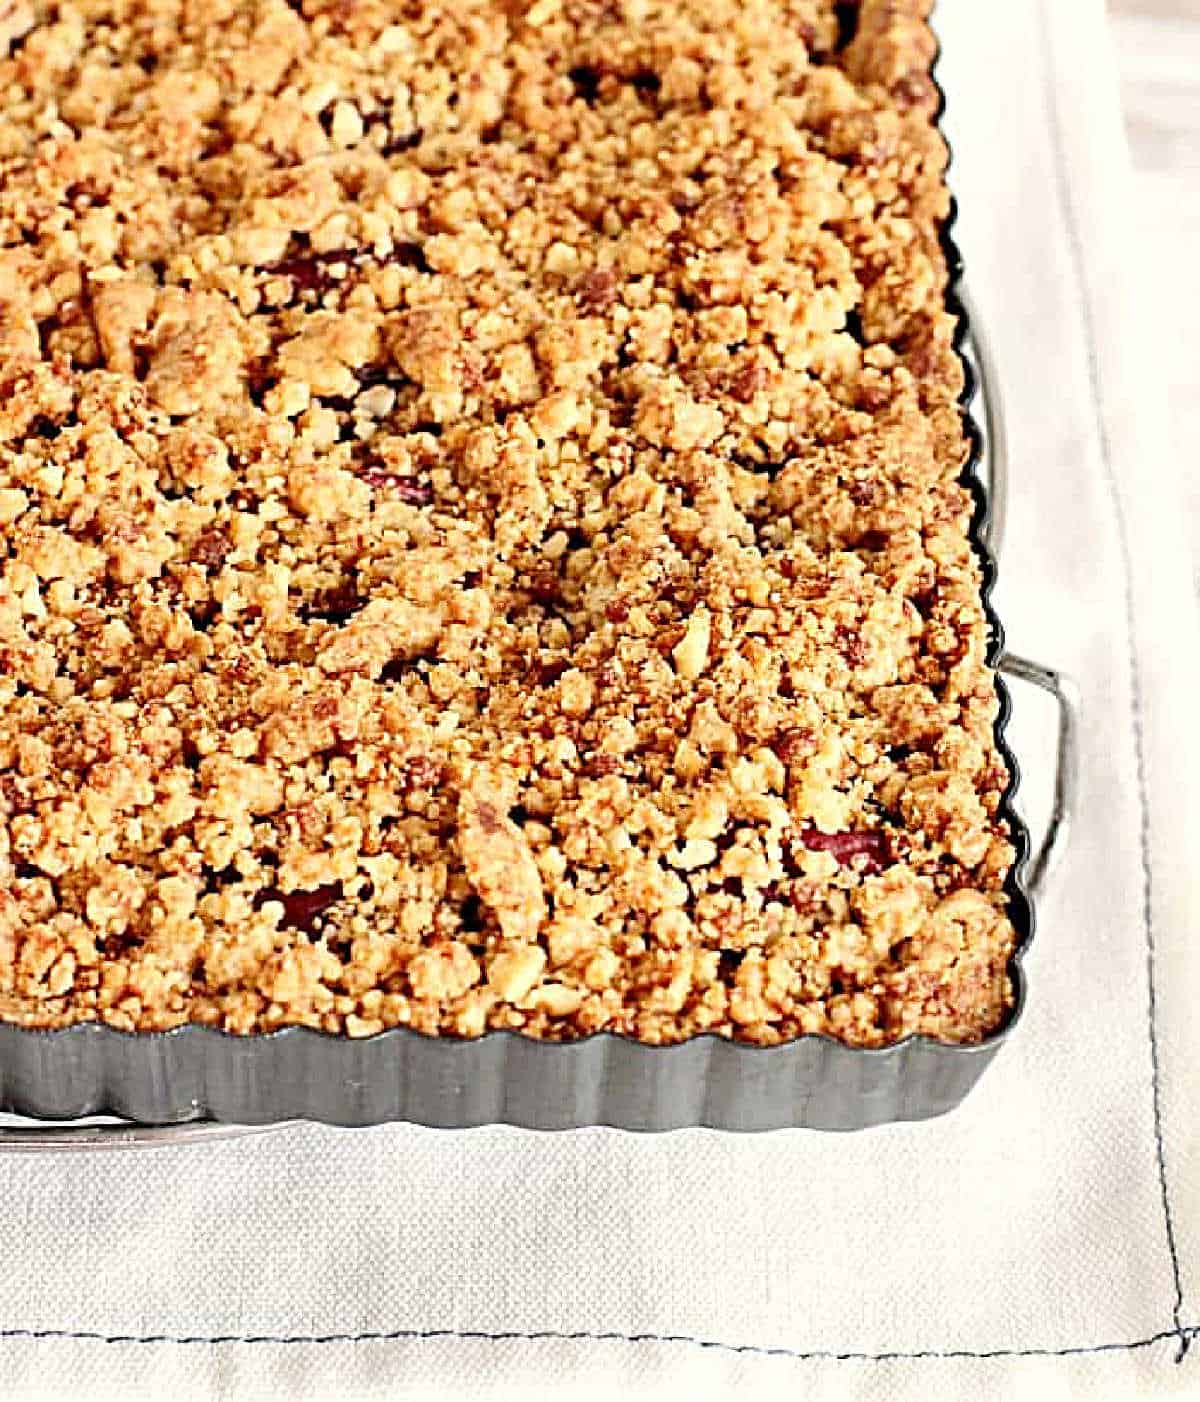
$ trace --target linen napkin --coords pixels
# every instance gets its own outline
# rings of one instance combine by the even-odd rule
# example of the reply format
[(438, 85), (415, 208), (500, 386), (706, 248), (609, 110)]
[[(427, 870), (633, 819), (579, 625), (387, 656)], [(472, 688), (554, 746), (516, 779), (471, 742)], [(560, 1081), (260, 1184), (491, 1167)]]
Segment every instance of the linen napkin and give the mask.
[[(1175, 466), (1163, 451), (1155, 358), (1171, 351), (1147, 338), (1137, 292), (1139, 241), (1101, 0), (943, 0), (938, 13), (961, 236), (972, 286), (1001, 363), (1015, 475), (997, 603), (1013, 648), (1075, 674), (1085, 702), (1080, 815), (1028, 961), (1031, 997), (1019, 1030), (962, 1108), (940, 1121), (840, 1137), (793, 1131), (741, 1138), (702, 1130), (645, 1138), (603, 1128), (549, 1136), (501, 1127), (454, 1134), (401, 1125), (354, 1133), (305, 1125), (247, 1139), (132, 1154), (0, 1157), (0, 1387), (6, 1397), (473, 1397), (743, 1395), (894, 1399), (1166, 1396), (1200, 1388), (1200, 1343), (1181, 1359), (1200, 1324), (1200, 1025), (1189, 1007), (1197, 983), (1196, 748), (1188, 715), (1196, 692), (1197, 628)], [(1023, 802), (1036, 822), (1053, 758), (1045, 702), (1020, 688), (1012, 736), (1028, 777)]]

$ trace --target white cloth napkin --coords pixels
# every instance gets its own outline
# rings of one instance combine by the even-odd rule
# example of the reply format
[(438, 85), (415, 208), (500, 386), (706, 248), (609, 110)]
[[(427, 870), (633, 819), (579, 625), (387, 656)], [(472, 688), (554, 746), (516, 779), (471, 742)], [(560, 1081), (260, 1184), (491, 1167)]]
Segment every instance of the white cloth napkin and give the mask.
[[(961, 235), (972, 284), (998, 351), (1007, 398), (1015, 477), (998, 603), (1012, 647), (1075, 674), (1085, 702), (1082, 810), (1029, 960), (1031, 999), (1019, 1031), (962, 1109), (940, 1121), (843, 1137), (791, 1132), (740, 1138), (700, 1130), (646, 1138), (603, 1129), (548, 1136), (502, 1128), (453, 1134), (400, 1125), (355, 1133), (311, 1127), (139, 1155), (0, 1157), (0, 1388), (6, 1397), (472, 1397), (740, 1395), (910, 1399), (1157, 1396), (1200, 1389), (1200, 1345), (1175, 1362), (1200, 1320), (1200, 1024), (1189, 1007), (1197, 984), (1196, 759), (1197, 629), (1173, 465), (1162, 450), (1155, 346), (1139, 327), (1137, 240), (1101, 0), (943, 0), (939, 13)], [(1013, 736), (1027, 773), (1027, 808), (1043, 805), (1051, 759), (1043, 700), (1020, 688)]]

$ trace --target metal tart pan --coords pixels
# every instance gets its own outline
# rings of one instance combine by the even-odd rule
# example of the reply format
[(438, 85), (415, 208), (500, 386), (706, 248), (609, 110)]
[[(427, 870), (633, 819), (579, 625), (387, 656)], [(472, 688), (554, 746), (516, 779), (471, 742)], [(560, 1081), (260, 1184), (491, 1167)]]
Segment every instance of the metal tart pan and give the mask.
[[(706, 1034), (676, 1045), (652, 1046), (609, 1032), (570, 1042), (550, 1042), (496, 1030), (473, 1040), (429, 1036), (399, 1027), (360, 1040), (296, 1027), (243, 1036), (192, 1025), (161, 1033), (127, 1033), (95, 1022), (44, 1031), (0, 1023), (0, 1108), (37, 1121), (116, 1116), (119, 1123), (0, 1126), (0, 1149), (128, 1148), (244, 1133), (248, 1128), (301, 1119), (354, 1127), (401, 1120), (446, 1129), (502, 1123), (547, 1131), (605, 1124), (633, 1131), (665, 1131), (699, 1125), (740, 1132), (790, 1127), (843, 1131), (940, 1116), (960, 1103), (1019, 1025), (1027, 991), (1022, 959), (1034, 932), (1033, 901), (1063, 845), (1075, 793), (1077, 710), (1073, 686), (1060, 673), (1005, 653), (1001, 627), (990, 604), (1007, 477), (1000, 392), (977, 318), (968, 314), (952, 208), (940, 234), (949, 276), (947, 307), (957, 318), (956, 342), (967, 376), (961, 404), (971, 452), (963, 476), (975, 499), (970, 538), (978, 556), (999, 699), (995, 736), (1011, 777), (1001, 808), (1018, 855), (1005, 889), (1017, 940), (1009, 969), (1014, 1001), (1005, 1024), (979, 1044), (948, 1044), (917, 1035), (881, 1049), (856, 1049), (824, 1035), (810, 1035), (768, 1048)], [(1013, 804), (1019, 769), (1004, 736), (1011, 704), (1005, 676), (1033, 683), (1052, 694), (1060, 707), (1055, 802), (1050, 827), (1036, 852)], [(979, 384), (983, 387), (982, 425), (971, 410)]]

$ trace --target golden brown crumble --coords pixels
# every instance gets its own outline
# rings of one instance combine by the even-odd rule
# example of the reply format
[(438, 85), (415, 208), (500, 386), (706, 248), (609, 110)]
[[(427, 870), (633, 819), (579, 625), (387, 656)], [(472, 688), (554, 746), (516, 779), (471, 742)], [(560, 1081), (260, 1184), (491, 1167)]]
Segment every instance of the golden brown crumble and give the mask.
[(868, 1046), (915, 1032), (975, 1040), (1004, 1019), (1013, 937), (1002, 887), (1014, 853), (997, 812), (1008, 775), (992, 739), (996, 702), (962, 472), (965, 442), (939, 232), (948, 210), (924, 0), (61, 0), (0, 5), (0, 1017), (41, 1026), (95, 1018), (132, 1030), (196, 1021), (245, 1032), (296, 1022), (361, 1036), (395, 1024), (471, 1036), (499, 1027), (560, 1039), (605, 1029), (660, 1043), (707, 1031), (765, 1044), (820, 1030)]

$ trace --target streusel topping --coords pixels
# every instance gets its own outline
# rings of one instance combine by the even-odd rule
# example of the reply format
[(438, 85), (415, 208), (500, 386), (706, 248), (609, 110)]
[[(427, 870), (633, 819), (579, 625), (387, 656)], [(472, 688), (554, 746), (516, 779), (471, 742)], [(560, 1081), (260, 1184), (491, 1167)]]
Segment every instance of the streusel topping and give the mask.
[(923, 0), (62, 0), (7, 0), (0, 21), (0, 1017), (45, 1026), (95, 1017), (125, 1029), (163, 1029), (191, 1019), (245, 1033), (295, 1022), (360, 1036), (394, 1024), (469, 1037), (500, 1026), (554, 1039), (610, 1030), (661, 1043), (708, 1031), (766, 1044), (817, 1031), (871, 1046), (914, 1032), (973, 1041), (1004, 1020), (1013, 935), (1002, 888), (1014, 854), (998, 811), (1007, 776), (992, 735), (997, 705), (962, 471), (966, 449), (939, 231), (949, 211)]

